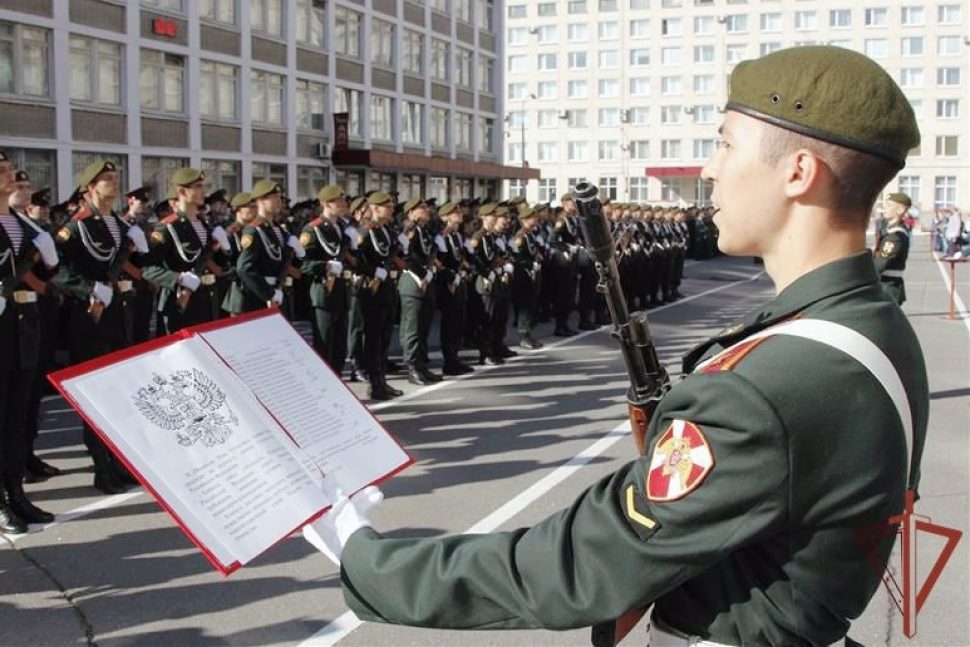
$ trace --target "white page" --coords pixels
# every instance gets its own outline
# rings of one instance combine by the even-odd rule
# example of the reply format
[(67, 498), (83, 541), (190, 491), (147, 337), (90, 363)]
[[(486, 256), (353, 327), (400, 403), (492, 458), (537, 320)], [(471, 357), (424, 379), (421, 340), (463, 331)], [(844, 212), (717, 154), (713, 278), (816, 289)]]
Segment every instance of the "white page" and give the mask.
[(408, 462), (409, 457), (363, 405), (281, 315), (276, 314), (200, 334), (253, 391), (264, 405), (322, 470), (331, 484), (350, 494), (385, 476)]
[(224, 565), (247, 562), (271, 546), (300, 523), (329, 505), (316, 477), (307, 472), (316, 468), (289, 439), (241, 382), (199, 337), (192, 337), (61, 383), (83, 410), (146, 479), (194, 535)]

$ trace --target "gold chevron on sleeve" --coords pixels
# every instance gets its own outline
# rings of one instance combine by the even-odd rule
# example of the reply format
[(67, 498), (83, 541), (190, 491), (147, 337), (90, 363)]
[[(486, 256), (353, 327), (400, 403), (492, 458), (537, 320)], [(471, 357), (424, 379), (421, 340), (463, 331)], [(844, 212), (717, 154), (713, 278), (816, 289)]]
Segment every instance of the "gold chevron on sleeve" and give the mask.
[(658, 524), (657, 522), (636, 510), (635, 503), (635, 487), (631, 483), (626, 490), (626, 499), (627, 515), (629, 519), (651, 530), (657, 529)]

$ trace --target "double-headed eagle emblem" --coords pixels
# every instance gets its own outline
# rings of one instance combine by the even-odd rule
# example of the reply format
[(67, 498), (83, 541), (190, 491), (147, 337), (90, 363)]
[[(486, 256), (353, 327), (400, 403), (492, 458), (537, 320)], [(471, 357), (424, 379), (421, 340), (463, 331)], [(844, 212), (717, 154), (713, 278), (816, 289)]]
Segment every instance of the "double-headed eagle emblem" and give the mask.
[(135, 405), (148, 421), (165, 430), (176, 431), (176, 439), (180, 445), (187, 446), (200, 442), (206, 447), (224, 444), (232, 434), (232, 426), (238, 425), (238, 419), (226, 402), (226, 395), (210, 377), (198, 369), (179, 370), (166, 377), (154, 373), (151, 384), (138, 389), (133, 398)]

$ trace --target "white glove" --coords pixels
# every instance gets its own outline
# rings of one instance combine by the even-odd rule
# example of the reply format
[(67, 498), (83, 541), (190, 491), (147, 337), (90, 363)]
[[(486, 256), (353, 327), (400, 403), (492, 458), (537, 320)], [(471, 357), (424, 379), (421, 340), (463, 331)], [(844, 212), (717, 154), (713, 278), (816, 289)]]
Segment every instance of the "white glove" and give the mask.
[(296, 237), (291, 234), (287, 239), (286, 243), (294, 252), (295, 256), (299, 259), (304, 258), (305, 254), (305, 250), (302, 245)]
[(460, 274), (456, 273), (454, 277), (452, 282), (454, 286), (458, 286), (461, 282), (461, 278)]
[(470, 240), (466, 239), (463, 244), (464, 247), (467, 252), (473, 254), (475, 251), (474, 247), (471, 244)]
[(378, 266), (375, 270), (374, 277), (381, 281), (385, 280), (387, 278), (388, 274), (387, 270)]
[(444, 238), (439, 234), (435, 236), (434, 241), (436, 245), (440, 252), (444, 253), (448, 252)]
[(222, 226), (217, 226), (212, 230), (211, 235), (212, 239), (216, 241), (220, 249), (225, 250), (229, 250), (230, 246), (227, 233)]
[(178, 283), (183, 287), (188, 289), (193, 292), (197, 290), (201, 283), (200, 277), (193, 272), (189, 271), (187, 272), (182, 272), (179, 276)]
[(425, 277), (423, 279), (423, 283), (430, 285), (430, 284), (433, 279), (434, 274), (433, 271), (429, 270), (426, 273)]
[(327, 273), (334, 275), (340, 275), (343, 269), (343, 264), (339, 261), (333, 260), (327, 261)]
[(358, 530), (364, 527), (373, 527), (367, 516), (368, 511), (383, 500), (383, 493), (376, 486), (368, 486), (351, 497), (340, 496), (326, 514), (316, 521), (303, 527), (303, 535), (305, 539), (337, 565), (339, 565), (343, 549), (351, 536)]
[(541, 269), (541, 265), (539, 262), (535, 261), (533, 263), (533, 271), (536, 272), (540, 270)]
[(576, 254), (579, 248), (578, 245), (572, 244), (568, 246), (569, 252), (572, 254)]
[(277, 305), (281, 305), (283, 301), (284, 295), (282, 289), (276, 288), (271, 298), (272, 303)]
[(405, 254), (409, 251), (410, 240), (402, 233), (398, 235), (397, 239), (401, 247)]
[(6, 298), (1, 296), (0, 297), (0, 315), (2, 315), (5, 310), (6, 306)]
[(490, 282), (494, 282), (495, 278), (495, 273), (496, 272), (492, 271), (488, 274), (486, 280)]
[(128, 227), (126, 234), (129, 239), (134, 245), (135, 249), (138, 253), (147, 254), (149, 250), (146, 238), (143, 230), (136, 225)]
[(113, 291), (111, 287), (101, 282), (95, 282), (92, 291), (92, 297), (96, 300), (100, 302), (106, 307), (110, 306), (113, 296)]
[(59, 262), (54, 241), (50, 234), (45, 231), (41, 230), (37, 234), (32, 240), (34, 247), (39, 251), (44, 262), (49, 267), (55, 267)]
[(512, 274), (514, 271), (514, 267), (512, 263), (506, 263), (503, 265), (503, 269), (506, 274)]

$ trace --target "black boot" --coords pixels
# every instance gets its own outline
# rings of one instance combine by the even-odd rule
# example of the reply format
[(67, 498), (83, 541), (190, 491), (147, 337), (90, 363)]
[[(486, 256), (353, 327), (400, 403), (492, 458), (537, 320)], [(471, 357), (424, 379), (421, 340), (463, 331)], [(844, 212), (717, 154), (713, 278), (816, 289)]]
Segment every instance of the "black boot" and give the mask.
[(422, 367), (418, 369), (418, 370), (425, 379), (431, 381), (429, 382), (436, 383), (442, 381), (442, 376), (435, 373), (426, 367)]
[(526, 333), (520, 338), (519, 346), (531, 350), (537, 350), (542, 348), (543, 344), (534, 339), (530, 334)]
[(128, 468), (113, 455), (111, 455), (110, 460), (115, 473), (116, 478), (123, 486), (132, 485), (139, 485), (139, 481), (135, 478)]
[(126, 487), (118, 480), (118, 476), (113, 469), (96, 469), (93, 483), (93, 487), (108, 495), (120, 494), (126, 491)]
[(349, 362), (349, 373), (347, 381), (350, 382), (359, 382), (360, 378), (357, 371), (356, 362), (352, 357)]
[(24, 481), (27, 483), (33, 483), (45, 481), (50, 477), (62, 474), (61, 470), (43, 461), (34, 454), (30, 454), (26, 461), (25, 467), (26, 469)]
[(403, 395), (404, 391), (391, 386), (387, 381), (386, 377), (382, 376), (383, 386), (386, 392), (390, 394), (392, 398), (393, 397), (397, 397)]
[(408, 382), (420, 386), (432, 384), (432, 380), (425, 377), (417, 367), (410, 367), (408, 374)]
[(380, 401), (384, 401), (392, 399), (393, 397), (384, 387), (383, 383), (372, 383), (370, 387), (368, 395), (371, 400)]
[(43, 510), (32, 504), (26, 497), (21, 480), (19, 479), (13, 481), (8, 481), (5, 485), (9, 508), (15, 515), (28, 524), (39, 524), (54, 522), (54, 515)]
[(27, 533), (28, 529), (27, 525), (9, 506), (6, 493), (0, 487), (0, 533), (12, 535), (18, 535)]

